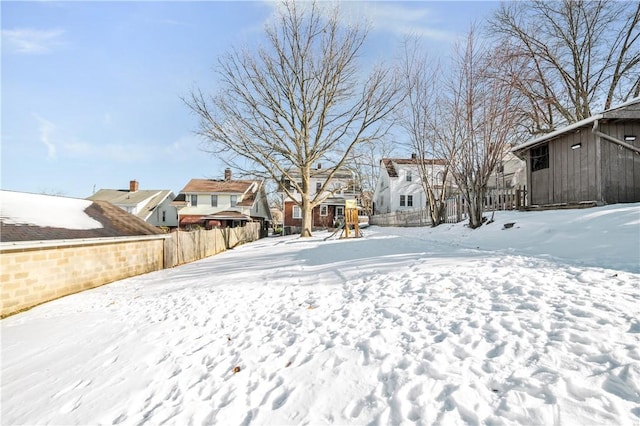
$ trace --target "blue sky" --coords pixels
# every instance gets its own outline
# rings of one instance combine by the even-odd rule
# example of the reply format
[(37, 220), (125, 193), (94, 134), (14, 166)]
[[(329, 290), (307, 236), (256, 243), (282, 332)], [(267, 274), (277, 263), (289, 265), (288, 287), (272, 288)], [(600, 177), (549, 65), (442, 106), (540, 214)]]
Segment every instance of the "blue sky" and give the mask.
[[(225, 165), (201, 149), (201, 141), (194, 133), (198, 121), (180, 99), (196, 86), (211, 92), (216, 88), (214, 68), (218, 56), (235, 46), (254, 46), (261, 41), (264, 26), (274, 14), (274, 2), (173, 1), (111, 2), (1, 1), (0, 5), (2, 30), (1, 77), (1, 189), (38, 193), (42, 192), (84, 198), (101, 188), (127, 188), (130, 180), (139, 180), (141, 189), (168, 189), (178, 193), (191, 178), (222, 178)], [(497, 2), (354, 2), (341, 3), (345, 17), (367, 18), (372, 29), (364, 51), (364, 61), (392, 60), (403, 35), (409, 32), (422, 35), (425, 45), (434, 58), (449, 52), (456, 38), (464, 33), (472, 22), (486, 17), (498, 6)]]

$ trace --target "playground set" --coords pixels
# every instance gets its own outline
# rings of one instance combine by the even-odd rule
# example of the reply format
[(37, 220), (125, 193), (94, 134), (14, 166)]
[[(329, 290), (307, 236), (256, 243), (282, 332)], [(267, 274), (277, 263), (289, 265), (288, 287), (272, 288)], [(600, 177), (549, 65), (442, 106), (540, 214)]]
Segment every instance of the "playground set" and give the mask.
[(364, 237), (360, 229), (359, 224), (358, 209), (356, 200), (345, 200), (345, 220), (335, 231), (324, 240), (326, 240), (332, 237), (342, 230), (339, 239), (348, 238), (357, 238)]

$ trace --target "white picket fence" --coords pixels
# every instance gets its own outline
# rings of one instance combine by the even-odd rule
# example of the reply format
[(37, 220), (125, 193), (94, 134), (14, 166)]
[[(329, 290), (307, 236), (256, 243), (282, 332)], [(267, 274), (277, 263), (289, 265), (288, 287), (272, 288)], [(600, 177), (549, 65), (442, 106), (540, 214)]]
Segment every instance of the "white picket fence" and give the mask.
[[(526, 207), (526, 192), (524, 188), (511, 188), (507, 189), (494, 189), (486, 192), (484, 199), (484, 211), (488, 212), (502, 210), (509, 210), (522, 209)], [(371, 216), (370, 221), (371, 225), (386, 226), (426, 226), (431, 224), (431, 219), (427, 208), (420, 209), (406, 210)], [(468, 219), (467, 213), (464, 200), (460, 194), (449, 198), (445, 202), (445, 223), (457, 223)]]

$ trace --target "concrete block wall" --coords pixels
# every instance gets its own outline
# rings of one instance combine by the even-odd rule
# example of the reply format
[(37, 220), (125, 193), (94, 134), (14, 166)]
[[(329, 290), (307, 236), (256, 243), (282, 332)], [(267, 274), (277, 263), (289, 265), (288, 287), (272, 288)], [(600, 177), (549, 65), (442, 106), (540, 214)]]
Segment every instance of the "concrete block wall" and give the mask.
[(163, 269), (163, 238), (133, 241), (114, 241), (62, 246), (52, 246), (40, 248), (4, 248), (0, 254), (0, 317), (5, 317), (22, 310), (60, 297), (99, 286), (121, 279)]

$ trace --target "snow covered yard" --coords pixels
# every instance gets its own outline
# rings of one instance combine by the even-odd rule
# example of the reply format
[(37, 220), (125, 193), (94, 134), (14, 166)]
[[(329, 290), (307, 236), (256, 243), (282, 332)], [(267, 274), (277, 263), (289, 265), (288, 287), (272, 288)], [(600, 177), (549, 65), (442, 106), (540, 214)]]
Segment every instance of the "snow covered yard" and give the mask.
[[(198, 262), (129, 279), (55, 301), (2, 320), (2, 424), (226, 424), (550, 424), (573, 425), (595, 424), (640, 425), (640, 203), (570, 211), (496, 213), (495, 222), (472, 232), (461, 224), (435, 228), (367, 228), (363, 240), (324, 240), (325, 232), (305, 241), (294, 236), (262, 240)], [(502, 225), (516, 222), (510, 230)]]

